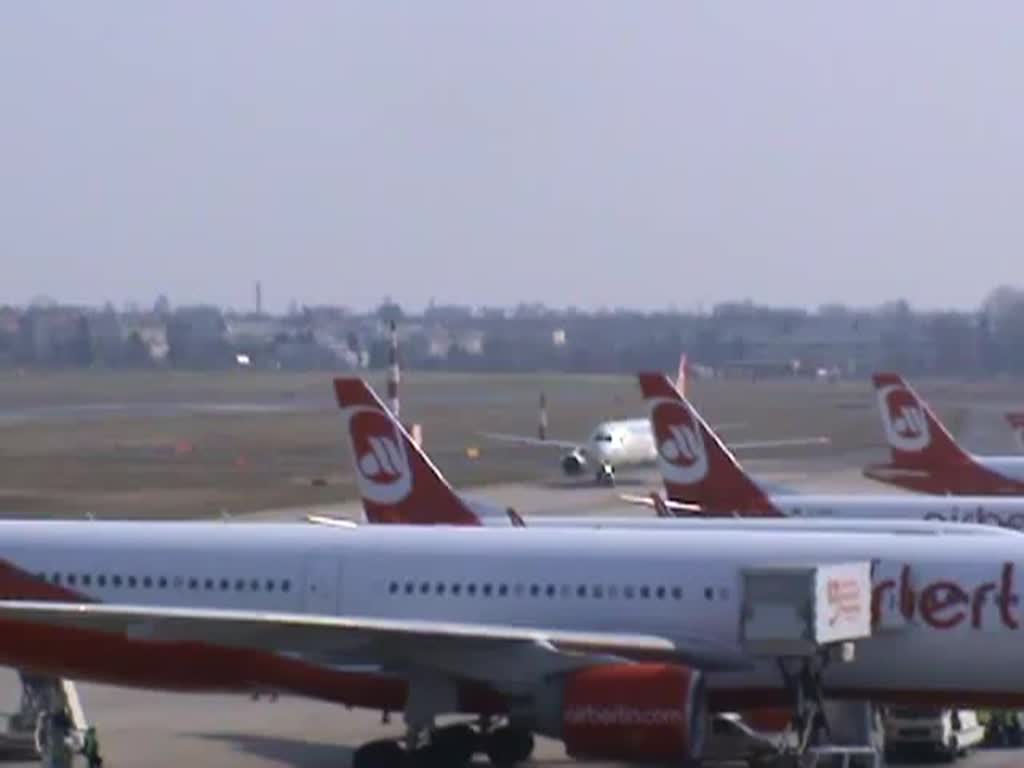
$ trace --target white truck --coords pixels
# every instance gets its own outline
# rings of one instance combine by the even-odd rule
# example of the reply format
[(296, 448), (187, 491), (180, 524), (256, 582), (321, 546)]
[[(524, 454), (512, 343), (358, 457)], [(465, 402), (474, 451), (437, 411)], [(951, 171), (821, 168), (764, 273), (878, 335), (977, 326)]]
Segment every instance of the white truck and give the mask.
[(950, 762), (983, 742), (986, 733), (974, 710), (958, 709), (925, 709), (896, 707), (889, 710), (885, 716), (886, 750), (889, 755), (913, 752), (931, 752)]

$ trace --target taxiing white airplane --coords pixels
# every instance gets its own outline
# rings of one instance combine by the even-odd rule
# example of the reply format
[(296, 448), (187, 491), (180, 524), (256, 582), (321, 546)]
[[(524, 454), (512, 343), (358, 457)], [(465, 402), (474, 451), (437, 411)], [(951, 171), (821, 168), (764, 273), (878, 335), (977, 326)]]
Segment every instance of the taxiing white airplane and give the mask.
[(960, 446), (923, 399), (896, 373), (878, 373), (873, 377), (884, 431), (891, 453), (891, 463), (867, 466), (862, 472), (866, 477), (915, 491), (933, 494), (972, 495), (994, 496), (1001, 495), (1024, 496), (1024, 457), (1018, 455), (1002, 456), (980, 456), (969, 453)]
[[(614, 485), (617, 467), (652, 465), (657, 456), (649, 420), (644, 418), (603, 421), (595, 427), (588, 438), (582, 441), (571, 441), (548, 438), (546, 434), (546, 419), (542, 417), (541, 434), (535, 437), (502, 433), (484, 433), (485, 438), (526, 447), (555, 449), (564, 452), (559, 466), (564, 474), (571, 477), (583, 476), (592, 465), (597, 484)], [(740, 449), (767, 448), (826, 443), (826, 438), (803, 438), (791, 440), (755, 441), (735, 443), (733, 448)], [(680, 389), (685, 391), (687, 360), (684, 354), (680, 360), (677, 382)], [(719, 425), (725, 428), (734, 425)]]
[[(647, 517), (600, 515), (532, 515), (527, 519), (511, 508), (468, 497), (455, 490), (415, 440), (363, 379), (353, 377), (335, 379), (335, 393), (345, 423), (366, 521), (372, 524), (525, 526), (551, 528), (631, 528), (748, 531), (820, 530), (833, 533), (856, 532), (929, 533), (976, 533), (972, 526), (946, 525), (896, 517), (874, 519), (817, 517), (787, 519), (774, 516), (754, 517), (716, 517), (700, 504), (671, 503), (673, 514), (690, 513), (686, 516)], [(351, 521), (312, 514), (308, 519), (317, 524), (351, 528)]]
[[(727, 515), (812, 519), (869, 519), (884, 520), (907, 519), (956, 523), (965, 522), (996, 525), (1024, 531), (1024, 497), (958, 496), (868, 495), (775, 494), (767, 491), (745, 471), (728, 448), (703, 419), (694, 406), (661, 373), (641, 373), (638, 377), (642, 392), (649, 409), (652, 427), (659, 447), (658, 466), (664, 482), (667, 498), (663, 508), (679, 514), (700, 514), (712, 516)], [(651, 503), (647, 497), (630, 497), (633, 502)]]

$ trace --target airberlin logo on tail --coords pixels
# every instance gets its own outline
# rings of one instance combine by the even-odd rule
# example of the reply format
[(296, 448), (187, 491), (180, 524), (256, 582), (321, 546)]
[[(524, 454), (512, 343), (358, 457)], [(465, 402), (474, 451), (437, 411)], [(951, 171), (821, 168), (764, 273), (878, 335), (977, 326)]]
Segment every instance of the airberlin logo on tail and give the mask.
[(406, 498), (412, 490), (412, 472), (402, 439), (389, 416), (377, 409), (354, 407), (349, 412), (349, 429), (355, 454), (355, 460), (360, 490), (365, 499), (378, 504), (395, 504)]
[(878, 395), (887, 439), (891, 446), (903, 451), (910, 452), (921, 451), (930, 444), (930, 436), (926, 416), (913, 394), (901, 385), (890, 385), (880, 389)]
[(672, 400), (658, 400), (652, 409), (651, 416), (660, 469), (666, 480), (677, 484), (692, 484), (701, 480), (706, 476), (708, 468), (707, 455), (699, 427), (684, 403)]

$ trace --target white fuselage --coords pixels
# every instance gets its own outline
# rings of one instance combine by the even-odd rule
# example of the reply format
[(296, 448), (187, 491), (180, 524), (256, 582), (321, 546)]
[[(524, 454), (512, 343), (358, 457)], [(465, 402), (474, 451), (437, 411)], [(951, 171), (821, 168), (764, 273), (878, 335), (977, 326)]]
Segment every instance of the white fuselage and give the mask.
[[(1017, 573), (1024, 560), (1024, 537), (1009, 535), (975, 536), (726, 532), (720, 531), (548, 530), (384, 526), (334, 530), (300, 524), (153, 523), (0, 521), (0, 556), (6, 564), (108, 604), (201, 607), (494, 624), (544, 628), (644, 633), (693, 638), (740, 653), (741, 575), (746, 567), (774, 564), (808, 564), (872, 559), (878, 563), (875, 588), (881, 624), (875, 636), (861, 645), (855, 663), (830, 667), (825, 678), (829, 689), (883, 698), (908, 692), (951, 697), (964, 704), (981, 695), (1024, 696), (1024, 647), (1017, 624), (1024, 611), (1018, 604)], [(767, 662), (750, 671), (712, 677), (712, 687), (779, 689), (777, 668)], [(0, 636), (0, 664), (6, 641)], [(522, 669), (525, 684), (532, 670)]]
[(769, 497), (773, 506), (786, 517), (849, 519), (916, 519), (956, 523), (961, 522), (997, 525), (1018, 530), (1024, 530), (1024, 497), (877, 495), (851, 495), (786, 494)]
[(1016, 481), (1024, 482), (1024, 456), (992, 456), (972, 455), (971, 457), (977, 464), (990, 471)]
[(652, 463), (656, 460), (656, 452), (649, 419), (642, 418), (602, 422), (596, 426), (587, 443), (587, 449), (593, 456), (596, 462), (614, 467)]

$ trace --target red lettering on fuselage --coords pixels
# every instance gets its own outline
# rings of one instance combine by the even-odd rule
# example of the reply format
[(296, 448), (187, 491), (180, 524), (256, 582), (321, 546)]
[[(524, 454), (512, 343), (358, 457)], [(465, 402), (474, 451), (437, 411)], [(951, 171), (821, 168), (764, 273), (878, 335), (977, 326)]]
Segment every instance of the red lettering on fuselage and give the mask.
[(956, 583), (949, 581), (940, 581), (928, 585), (922, 592), (920, 603), (922, 619), (929, 625), (938, 629), (950, 629), (959, 625), (966, 617), (966, 611), (961, 606), (968, 604), (968, 593)]
[(1015, 563), (1002, 564), (999, 581), (986, 581), (974, 586), (965, 586), (952, 579), (944, 578), (917, 585), (916, 590), (913, 584), (911, 567), (905, 564), (901, 567), (898, 581), (890, 578), (879, 582), (873, 588), (872, 617), (876, 626), (881, 622), (887, 596), (893, 593), (897, 596), (894, 607), (906, 622), (911, 622), (919, 615), (922, 622), (935, 629), (948, 630), (969, 622), (971, 629), (982, 629), (985, 622), (984, 607), (991, 594), (996, 593), (995, 601), (998, 605), (999, 623), (1009, 630), (1019, 629), (1019, 620), (1016, 611), (1020, 596), (1015, 592)]
[(1001, 581), (1001, 593), (999, 598), (1000, 612), (1000, 616), (1003, 623), (1007, 628), (1013, 629), (1017, 629), (1019, 624), (1011, 609), (1018, 603), (1018, 597), (1014, 592), (1014, 565), (1011, 563), (1006, 563), (1003, 567)]
[(996, 584), (993, 582), (985, 582), (975, 589), (972, 597), (971, 614), (971, 626), (975, 629), (980, 629), (982, 624), (982, 609), (984, 605), (988, 594), (996, 590)]

